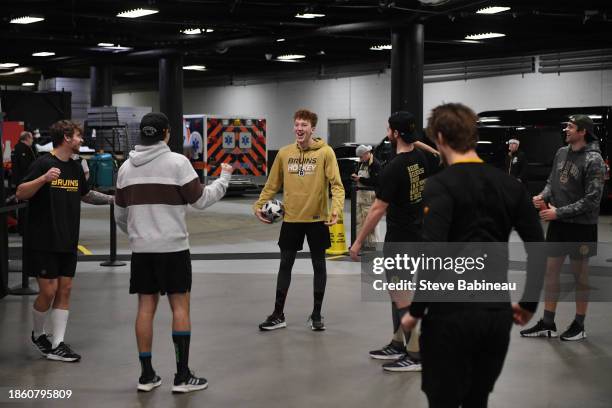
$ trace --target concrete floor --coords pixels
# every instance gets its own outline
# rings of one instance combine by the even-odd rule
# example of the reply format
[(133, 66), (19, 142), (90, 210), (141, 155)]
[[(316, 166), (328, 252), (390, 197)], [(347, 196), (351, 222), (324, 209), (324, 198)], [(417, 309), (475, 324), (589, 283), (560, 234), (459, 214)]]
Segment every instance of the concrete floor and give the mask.
[[(161, 302), (156, 322), (152, 363), (165, 382), (160, 389), (148, 394), (138, 394), (135, 390), (139, 367), (133, 329), (137, 298), (128, 294), (129, 267), (103, 268), (83, 257), (79, 265), (73, 294), (71, 315), (66, 339), (84, 358), (78, 365), (46, 361), (38, 356), (28, 339), (31, 328), (31, 298), (10, 297), (0, 300), (0, 397), (1, 406), (39, 406), (43, 403), (11, 403), (5, 398), (8, 388), (71, 389), (74, 396), (68, 401), (43, 404), (51, 406), (88, 407), (278, 407), (426, 407), (426, 401), (420, 389), (420, 373), (383, 373), (379, 362), (369, 359), (367, 351), (388, 342), (391, 329), (389, 306), (386, 302), (364, 302), (361, 298), (360, 265), (335, 259), (328, 262), (328, 287), (324, 309), (328, 331), (320, 333), (310, 331), (305, 322), (312, 308), (311, 266), (308, 259), (297, 259), (286, 310), (289, 328), (269, 333), (260, 333), (256, 325), (272, 311), (277, 259), (257, 259), (193, 261), (194, 279), (192, 298), (192, 341), (190, 367), (210, 381), (210, 389), (189, 395), (175, 396), (169, 392), (175, 367), (168, 306)], [(587, 320), (588, 340), (566, 344), (557, 340), (521, 339), (515, 327), (505, 367), (490, 401), (490, 407), (603, 407), (612, 407), (612, 308), (610, 303), (592, 303)], [(204, 213), (188, 215), (193, 253), (239, 253), (275, 252), (279, 225), (262, 225), (249, 214), (253, 197), (225, 199)], [(107, 209), (83, 207), (81, 243), (96, 255), (108, 252)], [(573, 317), (573, 304), (561, 303), (556, 324), (564, 328)], [(601, 217), (600, 240), (611, 242), (610, 217)], [(120, 252), (128, 254), (127, 241), (119, 235)], [(11, 283), (17, 283), (20, 275), (11, 273)]]

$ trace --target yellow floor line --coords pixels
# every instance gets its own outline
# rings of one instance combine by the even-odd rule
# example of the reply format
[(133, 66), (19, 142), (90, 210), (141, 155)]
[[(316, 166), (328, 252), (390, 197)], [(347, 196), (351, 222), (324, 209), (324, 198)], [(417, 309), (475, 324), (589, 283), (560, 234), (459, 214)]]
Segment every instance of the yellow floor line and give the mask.
[(338, 255), (334, 256), (330, 256), (325, 259), (330, 260), (331, 260), (343, 258), (347, 256), (348, 255)]
[(86, 246), (78, 245), (78, 250), (79, 250), (85, 255), (92, 255), (92, 252), (85, 247)]

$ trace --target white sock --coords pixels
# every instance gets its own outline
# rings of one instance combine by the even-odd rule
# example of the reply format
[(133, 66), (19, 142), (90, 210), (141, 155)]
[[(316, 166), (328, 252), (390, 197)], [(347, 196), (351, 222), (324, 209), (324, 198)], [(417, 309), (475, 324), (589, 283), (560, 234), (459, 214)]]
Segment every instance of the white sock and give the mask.
[(34, 338), (37, 339), (41, 335), (45, 333), (44, 327), (49, 311), (41, 312), (37, 311), (33, 306), (32, 310), (33, 322), (33, 326)]
[(50, 319), (52, 330), (53, 335), (52, 340), (52, 348), (56, 348), (62, 342), (63, 342), (67, 324), (69, 314), (69, 310), (57, 309), (53, 308), (50, 314)]

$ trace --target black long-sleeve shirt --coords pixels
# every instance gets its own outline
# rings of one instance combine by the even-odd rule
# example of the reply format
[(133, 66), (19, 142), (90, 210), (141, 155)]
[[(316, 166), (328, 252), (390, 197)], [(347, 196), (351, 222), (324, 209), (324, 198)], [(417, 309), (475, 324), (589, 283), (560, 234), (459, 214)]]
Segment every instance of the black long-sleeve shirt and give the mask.
[(379, 184), (379, 178), (382, 167), (379, 162), (376, 158), (372, 157), (371, 163), (361, 162), (359, 167), (361, 171), (362, 166), (368, 166), (369, 177), (360, 177), (359, 182), (365, 186), (372, 187), (377, 187)]
[(16, 144), (11, 156), (12, 166), (12, 181), (16, 186), (20, 184), (22, 180), (28, 172), (30, 165), (36, 160), (37, 156), (33, 147), (31, 147), (22, 142)]
[[(542, 289), (545, 265), (545, 257), (540, 248), (529, 245), (530, 242), (544, 242), (544, 237), (537, 213), (524, 187), (514, 178), (491, 166), (482, 163), (467, 162), (455, 164), (428, 179), (425, 185), (423, 204), (424, 211), (423, 224), (423, 240), (427, 242), (507, 242), (513, 227), (525, 243), (527, 254), (527, 275), (526, 290), (520, 303), (521, 307), (532, 312), (537, 308), (537, 299)], [(423, 301), (417, 290), (409, 311), (414, 317), (422, 317), (428, 308), (428, 313), (444, 313), (463, 308), (480, 306), (490, 308), (491, 304), (441, 303)], [(502, 269), (497, 271), (507, 280), (508, 261), (506, 253), (501, 265)], [(506, 301), (502, 306), (507, 307), (510, 303)]]
[(522, 183), (527, 184), (527, 174), (528, 164), (526, 156), (524, 152), (518, 149), (516, 152), (508, 155), (506, 161), (506, 167), (510, 175), (520, 180)]

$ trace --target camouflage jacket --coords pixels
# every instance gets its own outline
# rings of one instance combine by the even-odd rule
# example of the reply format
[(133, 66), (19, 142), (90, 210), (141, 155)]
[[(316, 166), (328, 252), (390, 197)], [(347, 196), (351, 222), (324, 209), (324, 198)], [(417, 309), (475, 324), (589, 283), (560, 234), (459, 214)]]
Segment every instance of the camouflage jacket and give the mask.
[(569, 145), (558, 149), (554, 159), (551, 173), (548, 178), (545, 188), (541, 193), (545, 201), (557, 208), (556, 212), (559, 221), (564, 222), (582, 224), (597, 224), (604, 184), (605, 166), (597, 141), (586, 145), (582, 150), (572, 151)]

